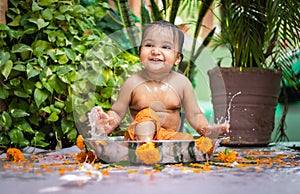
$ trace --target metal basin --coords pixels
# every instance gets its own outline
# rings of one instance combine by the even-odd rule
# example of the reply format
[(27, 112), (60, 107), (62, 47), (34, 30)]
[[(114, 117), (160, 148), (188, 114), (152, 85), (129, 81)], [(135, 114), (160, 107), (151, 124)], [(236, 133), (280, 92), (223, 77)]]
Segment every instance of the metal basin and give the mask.
[[(109, 163), (114, 163), (124, 161), (128, 162), (132, 165), (146, 164), (136, 156), (136, 149), (141, 145), (147, 142), (143, 141), (124, 141), (122, 136), (117, 137), (111, 137), (106, 140), (101, 140), (85, 139), (86, 143), (94, 150), (97, 156), (102, 162)], [(187, 163), (185, 162), (201, 162), (209, 160), (211, 156), (202, 153), (196, 149), (196, 144), (195, 140), (159, 140), (157, 141), (153, 140), (160, 154), (160, 160), (157, 164)], [(220, 140), (214, 140), (214, 150), (218, 145)]]

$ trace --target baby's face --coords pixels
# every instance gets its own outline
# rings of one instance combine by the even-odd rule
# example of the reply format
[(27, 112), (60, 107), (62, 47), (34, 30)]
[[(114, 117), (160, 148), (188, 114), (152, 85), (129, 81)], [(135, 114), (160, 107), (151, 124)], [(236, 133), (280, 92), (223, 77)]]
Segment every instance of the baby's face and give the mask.
[(179, 64), (181, 60), (181, 56), (178, 50), (178, 39), (174, 34), (171, 29), (165, 27), (155, 26), (146, 31), (144, 35), (143, 41), (141, 45), (140, 55), (140, 59), (144, 67), (149, 71), (155, 73), (159, 73), (168, 72), (172, 69), (173, 65)]

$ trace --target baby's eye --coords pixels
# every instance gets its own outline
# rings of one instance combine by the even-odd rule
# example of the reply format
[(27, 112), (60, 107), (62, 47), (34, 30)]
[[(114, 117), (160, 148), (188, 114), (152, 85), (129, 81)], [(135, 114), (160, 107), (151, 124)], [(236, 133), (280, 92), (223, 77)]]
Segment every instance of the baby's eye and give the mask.
[(167, 45), (163, 45), (162, 48), (165, 49), (171, 49), (171, 46)]
[(153, 47), (155, 45), (148, 43), (143, 46), (147, 47)]

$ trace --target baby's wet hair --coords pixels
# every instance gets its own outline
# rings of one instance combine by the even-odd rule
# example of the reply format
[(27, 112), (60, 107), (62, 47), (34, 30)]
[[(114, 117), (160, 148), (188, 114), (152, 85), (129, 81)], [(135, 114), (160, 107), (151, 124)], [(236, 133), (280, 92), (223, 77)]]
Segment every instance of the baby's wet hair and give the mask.
[[(142, 43), (145, 37), (146, 32), (154, 27), (159, 27), (166, 28), (170, 29), (174, 36), (174, 42), (178, 42), (178, 51), (182, 56), (182, 51), (184, 40), (184, 34), (182, 30), (175, 25), (169, 22), (162, 20), (158, 20), (160, 21), (155, 21), (149, 24), (146, 24), (143, 29), (142, 34), (142, 38), (141, 43)], [(140, 46), (139, 50), (141, 48)]]

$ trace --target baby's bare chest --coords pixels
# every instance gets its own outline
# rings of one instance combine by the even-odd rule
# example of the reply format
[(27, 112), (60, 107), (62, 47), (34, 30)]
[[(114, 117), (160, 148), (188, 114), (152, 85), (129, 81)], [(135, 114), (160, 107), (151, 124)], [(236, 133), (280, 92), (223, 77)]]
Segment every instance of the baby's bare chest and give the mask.
[(139, 85), (132, 91), (130, 107), (137, 110), (138, 109), (142, 109), (148, 107), (150, 107), (158, 111), (170, 110), (179, 109), (181, 105), (181, 101), (177, 91), (173, 87), (166, 83), (160, 82), (150, 81), (143, 83)]

